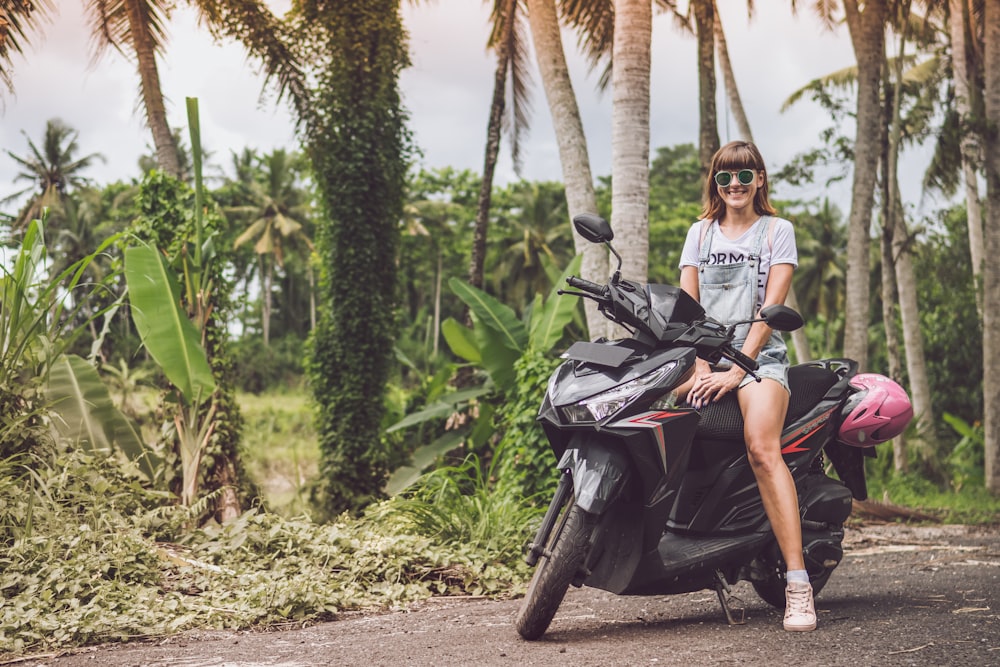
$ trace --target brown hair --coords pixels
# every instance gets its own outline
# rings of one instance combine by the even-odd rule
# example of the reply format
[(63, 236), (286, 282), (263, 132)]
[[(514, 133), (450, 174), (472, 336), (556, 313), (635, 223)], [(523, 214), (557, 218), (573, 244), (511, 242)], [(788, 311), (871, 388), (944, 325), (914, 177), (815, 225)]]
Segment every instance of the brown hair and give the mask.
[(701, 219), (714, 220), (720, 219), (726, 210), (725, 203), (719, 193), (713, 177), (718, 171), (733, 170), (748, 168), (764, 173), (764, 182), (756, 191), (753, 202), (755, 212), (759, 215), (776, 215), (777, 211), (769, 202), (767, 175), (765, 164), (758, 148), (752, 143), (744, 141), (733, 141), (721, 147), (713, 156), (709, 173), (705, 184)]

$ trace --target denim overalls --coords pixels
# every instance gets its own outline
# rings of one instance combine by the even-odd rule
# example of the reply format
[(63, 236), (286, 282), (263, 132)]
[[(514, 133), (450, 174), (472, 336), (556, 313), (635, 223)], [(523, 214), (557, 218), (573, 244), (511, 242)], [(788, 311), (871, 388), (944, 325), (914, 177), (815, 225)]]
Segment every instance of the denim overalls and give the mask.
[[(761, 252), (771, 221), (768, 216), (763, 216), (758, 223), (750, 254), (744, 263), (708, 265), (713, 236), (718, 229), (718, 223), (714, 221), (710, 224), (700, 249), (698, 270), (700, 303), (709, 316), (728, 326), (736, 322), (744, 321), (755, 318), (760, 307), (758, 300), (758, 274)], [(786, 346), (780, 332), (774, 330), (757, 357), (759, 367), (757, 374), (762, 378), (774, 379), (788, 389), (787, 370), (789, 363)], [(750, 324), (741, 324), (735, 329), (734, 347), (740, 350), (749, 332)], [(740, 387), (754, 380), (749, 374), (741, 382)], [(720, 368), (729, 367), (728, 362)]]

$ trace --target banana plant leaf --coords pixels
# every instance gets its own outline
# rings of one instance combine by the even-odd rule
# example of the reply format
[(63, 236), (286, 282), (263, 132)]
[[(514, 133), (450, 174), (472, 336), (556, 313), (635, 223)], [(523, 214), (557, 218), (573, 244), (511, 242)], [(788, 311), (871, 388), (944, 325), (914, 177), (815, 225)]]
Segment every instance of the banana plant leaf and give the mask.
[(392, 496), (396, 495), (414, 483), (435, 460), (459, 446), (465, 437), (467, 429), (447, 432), (428, 445), (417, 448), (412, 457), (412, 465), (399, 467), (392, 473), (383, 490), (388, 495)]
[(471, 363), (480, 364), (482, 360), (482, 354), (475, 340), (474, 332), (454, 319), (449, 317), (444, 320), (441, 325), (441, 330), (446, 342), (455, 355)]
[[(521, 353), (525, 350), (528, 342), (528, 333), (524, 324), (512, 309), (488, 294), (457, 278), (452, 277), (449, 281), (449, 285), (453, 292), (468, 306), (479, 323), (497, 332), (498, 336), (490, 338), (500, 341), (503, 345), (516, 352)], [(479, 347), (486, 357), (486, 348)]]
[(473, 387), (473, 388), (457, 391), (440, 397), (433, 403), (421, 411), (409, 414), (399, 421), (387, 428), (385, 432), (390, 433), (433, 420), (447, 417), (458, 410), (465, 404), (490, 392), (490, 387)]
[(153, 480), (160, 468), (158, 457), (144, 443), (131, 421), (115, 406), (107, 388), (94, 367), (81, 357), (74, 355), (61, 355), (51, 368), (46, 391), (46, 396), (58, 418), (53, 421), (60, 435), (95, 452), (109, 454), (117, 450), (134, 463), (149, 480)]
[(206, 399), (215, 389), (215, 382), (204, 350), (201, 346), (198, 330), (180, 306), (180, 289), (175, 275), (156, 248), (144, 245), (127, 248), (124, 253), (126, 278), (132, 315), (137, 330), (144, 345), (170, 381), (188, 402)]
[(532, 319), (530, 327), (529, 345), (536, 350), (547, 352), (561, 339), (565, 326), (571, 322), (575, 311), (578, 307), (579, 297), (557, 293), (566, 286), (566, 278), (579, 273), (583, 255), (576, 255), (556, 282), (549, 296), (540, 308), (537, 302), (532, 311)]

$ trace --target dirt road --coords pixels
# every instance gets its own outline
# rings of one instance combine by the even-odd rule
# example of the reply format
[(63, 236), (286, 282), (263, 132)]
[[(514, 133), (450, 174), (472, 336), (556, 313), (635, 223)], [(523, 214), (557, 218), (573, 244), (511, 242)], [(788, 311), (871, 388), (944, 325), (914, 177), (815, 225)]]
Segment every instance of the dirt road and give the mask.
[(591, 589), (571, 589), (546, 635), (537, 642), (521, 641), (511, 625), (520, 601), (435, 599), (410, 612), (348, 618), (305, 628), (266, 632), (231, 632), (188, 634), (156, 642), (91, 648), (70, 655), (40, 656), (19, 663), (41, 667), (130, 666), (223, 667), (294, 667), (320, 665), (443, 667), (509, 665), (579, 666), (640, 665), (693, 667), (698, 665), (893, 666), (1000, 666), (1000, 534), (995, 530), (954, 526), (912, 528), (898, 525), (870, 525), (848, 529), (846, 557), (817, 601), (819, 628), (813, 633), (784, 633), (778, 612), (759, 600), (749, 585), (740, 583), (735, 592), (745, 603), (746, 624), (729, 627), (713, 591), (668, 597), (618, 597)]

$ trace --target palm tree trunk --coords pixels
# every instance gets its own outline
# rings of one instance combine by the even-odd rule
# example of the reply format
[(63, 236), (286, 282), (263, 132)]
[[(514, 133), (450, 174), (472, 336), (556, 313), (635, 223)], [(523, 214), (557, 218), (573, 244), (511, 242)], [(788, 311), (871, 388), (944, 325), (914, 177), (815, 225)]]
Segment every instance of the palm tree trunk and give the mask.
[(652, 0), (616, 0), (613, 45), (612, 102), (612, 226), (615, 231), (617, 247), (623, 257), (622, 273), (630, 279), (646, 283), (648, 258), (650, 73), (652, 21)]
[(848, 239), (845, 318), (844, 355), (858, 362), (861, 369), (866, 369), (868, 362), (868, 334), (870, 301), (869, 258), (871, 219), (879, 155), (881, 112), (880, 83), (885, 41), (884, 31), (888, 10), (885, 2), (868, 2), (863, 11), (859, 10), (857, 0), (842, 0), (857, 61), (858, 79), (858, 93), (856, 123), (855, 160), (852, 190), (852, 200), (848, 223)]
[(180, 177), (180, 169), (176, 146), (167, 120), (163, 96), (156, 61), (154, 45), (150, 35), (151, 24), (149, 19), (147, 3), (137, 0), (126, 0), (131, 36), (135, 50), (140, 78), (140, 85), (147, 117), (147, 122), (152, 133), (159, 167), (166, 173), (176, 177)]
[(503, 23), (503, 37), (500, 41), (497, 51), (497, 66), (495, 71), (493, 95), (488, 126), (483, 175), (478, 200), (469, 270), (469, 284), (482, 289), (484, 282), (484, 268), (493, 179), (499, 148), (502, 121), (505, 105), (506, 85), (510, 59), (509, 45), (515, 22), (516, 0), (505, 0), (502, 19)]
[(262, 273), (264, 277), (262, 300), (262, 336), (265, 347), (269, 347), (269, 341), (270, 323), (272, 308), (273, 263), (274, 262), (268, 260), (266, 255), (261, 255)]
[(712, 6), (714, 17), (714, 35), (719, 65), (723, 75), (723, 80), (729, 103), (740, 137), (745, 141), (753, 143), (753, 139), (749, 122), (742, 103), (729, 55), (724, 31), (716, 2), (712, 0)]
[[(978, 309), (981, 317), (983, 313), (982, 273), (984, 256), (983, 224), (975, 165), (977, 152), (974, 132), (963, 129), (961, 145), (962, 169), (966, 198), (968, 232), (972, 270)], [(966, 50), (966, 23), (965, 0), (949, 0), (950, 13), (949, 24), (956, 104), (963, 128), (971, 117), (971, 90), (969, 84)]]
[(691, 6), (695, 15), (697, 38), (699, 87), (699, 157), (703, 177), (707, 179), (712, 157), (720, 146), (716, 100), (715, 57), (715, 35), (716, 25), (714, 7), (714, 0), (692, 0)]
[[(983, 266), (983, 300), (984, 428), (985, 486), (994, 495), (1000, 495), (1000, 262), (992, 261)], [(1000, 0), (985, 0), (984, 18), (985, 40), (985, 103), (986, 125), (993, 128), (1000, 127)], [(994, 131), (985, 133), (985, 163), (987, 190), (987, 219), (984, 228), (985, 257), (1000, 257), (1000, 134)]]
[[(540, 73), (552, 119), (559, 151), (570, 220), (579, 213), (598, 211), (585, 135), (579, 109), (572, 85), (562, 43), (556, 9), (555, 0), (527, 0), (530, 27)], [(587, 242), (573, 229), (575, 253), (583, 255), (581, 270), (582, 277), (596, 283), (604, 283), (608, 276), (608, 254), (603, 246)], [(584, 304), (589, 335), (591, 339), (610, 334), (609, 321), (598, 312), (596, 302), (586, 299)]]
[[(900, 79), (895, 79), (896, 87), (890, 87), (888, 75), (883, 77), (885, 84), (885, 99), (894, 102), (883, 106), (884, 120), (882, 125), (881, 142), (883, 147), (881, 159), (883, 177), (880, 183), (882, 194), (882, 226), (880, 235), (882, 316), (885, 335), (889, 377), (902, 384), (904, 380), (901, 347), (897, 325), (897, 313), (898, 293), (896, 284), (895, 261), (893, 253), (893, 239), (896, 232), (894, 198), (898, 193), (894, 192), (896, 161), (898, 153), (898, 124), (894, 124), (899, 110)], [(902, 436), (892, 439), (893, 462), (896, 472), (905, 472), (910, 468), (906, 441)], [(896, 74), (902, 61), (897, 59)]]

